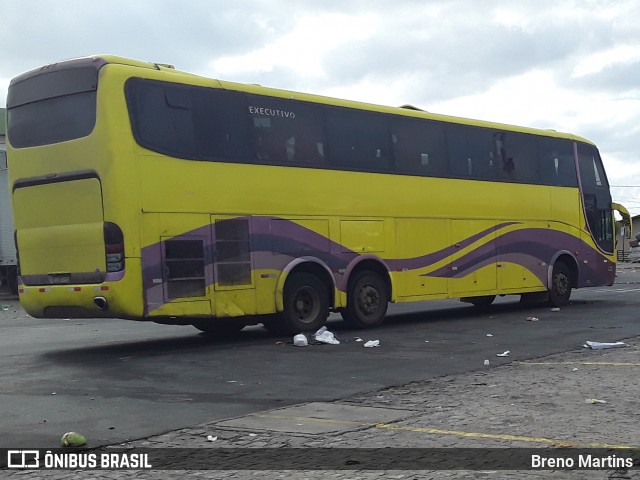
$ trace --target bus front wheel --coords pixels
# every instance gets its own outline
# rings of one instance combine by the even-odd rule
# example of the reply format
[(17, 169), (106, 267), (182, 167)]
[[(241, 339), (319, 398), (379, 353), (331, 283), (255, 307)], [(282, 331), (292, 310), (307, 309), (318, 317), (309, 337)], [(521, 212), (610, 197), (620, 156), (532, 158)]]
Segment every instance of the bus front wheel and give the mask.
[(269, 329), (283, 334), (296, 334), (302, 332), (315, 331), (324, 325), (329, 314), (329, 295), (326, 286), (313, 274), (303, 272), (292, 274), (285, 284), (283, 301), (284, 305), (284, 310), (277, 320), (272, 320), (268, 326)]
[(572, 276), (571, 271), (565, 263), (561, 262), (557, 262), (553, 268), (551, 286), (549, 293), (549, 301), (553, 306), (558, 307), (567, 305), (572, 291)]
[(342, 317), (348, 325), (358, 328), (370, 328), (381, 324), (385, 317), (390, 297), (389, 290), (385, 281), (376, 273), (369, 271), (361, 271), (355, 275), (349, 283), (346, 308), (341, 313)]

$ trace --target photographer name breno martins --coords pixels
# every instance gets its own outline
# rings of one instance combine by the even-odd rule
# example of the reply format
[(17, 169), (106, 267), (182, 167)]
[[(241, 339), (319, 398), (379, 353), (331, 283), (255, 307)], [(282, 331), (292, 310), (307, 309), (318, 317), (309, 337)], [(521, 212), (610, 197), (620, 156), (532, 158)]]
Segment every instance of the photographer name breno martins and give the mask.
[(579, 454), (575, 457), (545, 457), (537, 454), (531, 456), (531, 468), (538, 468), (542, 469), (553, 468), (591, 468), (595, 469), (610, 468), (632, 468), (634, 465), (634, 459), (631, 457), (618, 457), (615, 455), (611, 455), (603, 457), (589, 454)]

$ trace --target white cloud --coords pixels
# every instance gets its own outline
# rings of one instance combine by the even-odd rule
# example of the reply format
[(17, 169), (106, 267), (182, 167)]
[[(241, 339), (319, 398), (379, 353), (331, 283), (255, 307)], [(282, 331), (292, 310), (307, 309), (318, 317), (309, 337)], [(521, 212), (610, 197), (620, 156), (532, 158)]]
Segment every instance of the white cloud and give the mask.
[[(300, 77), (316, 77), (325, 75), (324, 64), (330, 55), (339, 55), (338, 47), (353, 42), (360, 42), (374, 35), (378, 25), (378, 18), (371, 14), (349, 15), (338, 13), (326, 13), (312, 16), (302, 16), (291, 31), (274, 38), (264, 46), (244, 54), (219, 57), (210, 63), (211, 71), (218, 76), (234, 76), (250, 73), (270, 72), (279, 67), (293, 70)], [(256, 24), (267, 31), (270, 27), (268, 23), (257, 20)]]
[(607, 68), (617, 65), (631, 64), (640, 62), (640, 44), (634, 45), (620, 45), (601, 51), (584, 56), (573, 69), (572, 77), (577, 78), (598, 73)]
[(4, 108), (6, 104), (6, 95), (10, 82), (11, 79), (6, 77), (0, 77), (0, 106)]
[[(0, 37), (0, 106), (5, 104), (9, 79), (27, 70), (65, 58), (102, 53), (173, 64), (182, 70), (232, 81), (253, 83), (386, 105), (410, 103), (433, 112), (572, 132), (595, 141), (601, 149), (611, 183), (640, 184), (640, 31), (637, 27), (640, 7), (638, 0), (495, 0), (480, 2), (473, 0), (351, 0), (325, 0), (316, 3), (250, 0), (191, 0), (178, 8), (172, 0), (114, 0), (100, 3), (75, 0), (13, 2), (1, 0), (3, 24)], [(640, 213), (640, 189), (613, 189), (636, 213)]]
[(576, 94), (557, 86), (554, 81), (554, 73), (548, 70), (533, 70), (517, 76), (497, 80), (486, 90), (433, 105), (440, 113), (540, 128), (551, 128), (559, 130), (574, 130), (575, 120), (581, 118), (577, 110), (581, 104)]
[[(409, 93), (417, 82), (416, 76), (412, 74), (407, 74), (403, 75), (398, 75), (388, 79), (382, 79), (376, 76), (366, 76), (358, 80), (354, 83), (350, 83), (339, 85), (332, 85), (322, 88), (315, 92), (326, 96), (344, 99), (389, 106), (399, 106), (409, 103)], [(416, 107), (428, 110), (425, 105), (415, 105)]]

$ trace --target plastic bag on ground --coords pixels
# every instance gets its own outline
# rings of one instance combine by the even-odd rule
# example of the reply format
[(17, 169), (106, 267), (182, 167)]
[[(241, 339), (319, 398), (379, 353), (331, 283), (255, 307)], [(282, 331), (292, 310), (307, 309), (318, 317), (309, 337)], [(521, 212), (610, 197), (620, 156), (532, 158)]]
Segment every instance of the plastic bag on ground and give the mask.
[(600, 349), (617, 348), (626, 346), (626, 344), (625, 343), (620, 341), (616, 342), (606, 343), (608, 342), (599, 342), (587, 341), (584, 346), (585, 347), (593, 349)]
[(308, 346), (308, 342), (307, 337), (303, 334), (298, 334), (293, 337), (293, 340), (294, 346), (299, 346), (303, 347), (304, 346)]
[(335, 338), (334, 334), (327, 329), (326, 326), (322, 326), (314, 335), (314, 339), (319, 342), (328, 344), (332, 344), (336, 345), (341, 343)]

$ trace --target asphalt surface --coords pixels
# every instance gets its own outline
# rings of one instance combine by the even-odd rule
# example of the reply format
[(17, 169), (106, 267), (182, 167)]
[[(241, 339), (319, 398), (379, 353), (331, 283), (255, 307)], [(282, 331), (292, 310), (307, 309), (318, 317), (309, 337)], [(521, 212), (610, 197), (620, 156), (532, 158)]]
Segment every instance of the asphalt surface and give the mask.
[[(622, 268), (615, 286), (574, 291), (572, 304), (556, 313), (545, 307), (522, 307), (511, 297), (506, 297), (484, 312), (452, 301), (396, 306), (382, 327), (366, 331), (345, 330), (339, 322), (331, 321), (328, 326), (342, 344), (294, 347), (289, 338), (275, 337), (254, 326), (231, 340), (212, 340), (187, 327), (173, 327), (113, 320), (39, 320), (26, 317), (15, 301), (6, 301), (9, 310), (2, 310), (0, 373), (3, 406), (9, 413), (0, 424), (1, 447), (57, 447), (61, 433), (71, 430), (83, 431), (91, 447), (162, 435), (178, 438), (177, 430), (299, 404), (320, 404), (369, 395), (371, 402), (384, 405), (377, 392), (388, 387), (400, 389), (411, 382), (420, 382), (466, 374), (485, 374), (498, 366), (577, 350), (587, 340), (609, 342), (640, 335), (637, 313), (640, 272), (628, 267)], [(380, 340), (379, 348), (366, 348), (356, 338)], [(510, 350), (508, 358), (495, 355)]]

